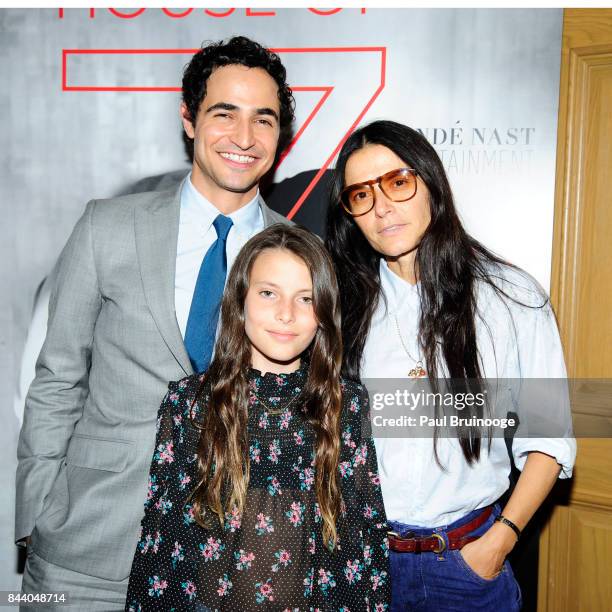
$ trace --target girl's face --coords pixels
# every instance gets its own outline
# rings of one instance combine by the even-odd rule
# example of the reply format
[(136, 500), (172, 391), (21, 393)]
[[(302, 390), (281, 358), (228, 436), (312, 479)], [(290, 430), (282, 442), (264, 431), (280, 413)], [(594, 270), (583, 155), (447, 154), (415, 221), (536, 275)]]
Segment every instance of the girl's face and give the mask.
[(288, 373), (296, 370), (300, 364), (300, 356), (312, 341), (316, 333), (318, 324), (314, 313), (312, 280), (309, 270), (303, 260), (287, 250), (277, 249), (268, 249), (258, 255), (252, 266), (244, 308), (245, 324), (245, 332), (252, 346), (252, 366), (262, 372)]
[[(414, 254), (431, 220), (428, 189), (420, 177), (417, 177), (417, 190), (414, 197), (404, 202), (394, 202), (386, 197), (377, 184), (374, 188), (375, 204), (372, 210), (361, 216), (354, 217), (355, 222), (373, 248), (388, 260), (398, 258), (408, 254)], [(347, 161), (345, 169), (345, 185), (347, 186), (373, 179), (393, 170), (409, 166), (392, 151), (383, 145), (370, 144), (354, 152)]]

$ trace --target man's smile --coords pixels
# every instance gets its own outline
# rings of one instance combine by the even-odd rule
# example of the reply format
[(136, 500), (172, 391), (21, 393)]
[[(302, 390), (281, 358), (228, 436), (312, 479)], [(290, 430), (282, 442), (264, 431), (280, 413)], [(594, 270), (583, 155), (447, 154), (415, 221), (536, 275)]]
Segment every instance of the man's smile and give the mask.
[(229, 161), (243, 165), (248, 164), (252, 164), (257, 158), (250, 155), (232, 153), (228, 152), (222, 152), (218, 154), (225, 159)]

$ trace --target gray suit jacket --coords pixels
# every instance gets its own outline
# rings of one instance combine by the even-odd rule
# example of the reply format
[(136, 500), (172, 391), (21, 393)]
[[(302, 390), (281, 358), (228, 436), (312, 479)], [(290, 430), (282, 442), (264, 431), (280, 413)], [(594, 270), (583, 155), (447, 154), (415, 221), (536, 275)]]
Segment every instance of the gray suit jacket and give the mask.
[[(32, 546), (36, 553), (51, 563), (104, 579), (121, 580), (128, 576), (137, 540), (147, 488), (147, 478), (154, 445), (157, 409), (170, 381), (193, 373), (175, 315), (174, 285), (181, 187), (167, 191), (143, 193), (89, 203), (59, 258), (50, 302), (48, 330), (28, 396), (18, 448), (16, 511), (16, 540), (32, 535)], [(288, 221), (261, 202), (265, 225)]]

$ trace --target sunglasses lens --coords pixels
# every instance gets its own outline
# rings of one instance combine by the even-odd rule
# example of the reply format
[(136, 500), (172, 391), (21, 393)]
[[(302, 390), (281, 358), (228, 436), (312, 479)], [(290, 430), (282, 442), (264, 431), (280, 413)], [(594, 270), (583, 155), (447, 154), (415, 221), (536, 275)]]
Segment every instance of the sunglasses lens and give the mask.
[(342, 192), (342, 202), (344, 207), (351, 215), (356, 216), (367, 213), (373, 208), (375, 201), (374, 186), (377, 182), (381, 190), (388, 199), (395, 202), (401, 202), (409, 200), (416, 194), (417, 182), (415, 171), (408, 168), (401, 168), (389, 172), (378, 178), (367, 181), (361, 184), (355, 184), (348, 187)]
[(355, 186), (353, 189), (349, 188), (344, 194), (344, 200), (346, 205), (353, 215), (359, 215), (369, 211), (372, 207), (374, 194), (373, 196), (372, 187), (365, 185), (367, 186)]
[(382, 189), (387, 196), (394, 201), (403, 201), (411, 198), (416, 193), (416, 178), (412, 172), (403, 169), (388, 173), (381, 178), (381, 185)]

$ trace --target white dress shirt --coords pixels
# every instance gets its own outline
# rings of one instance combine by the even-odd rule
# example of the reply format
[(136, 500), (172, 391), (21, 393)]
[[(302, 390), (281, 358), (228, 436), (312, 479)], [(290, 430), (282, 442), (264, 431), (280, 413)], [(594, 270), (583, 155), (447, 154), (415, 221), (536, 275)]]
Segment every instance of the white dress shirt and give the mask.
[[(180, 213), (175, 276), (175, 307), (177, 319), (182, 336), (184, 337), (194, 291), (202, 261), (207, 251), (217, 239), (217, 233), (213, 225), (215, 218), (222, 213), (195, 188), (191, 181), (191, 173), (183, 183), (180, 199)], [(228, 216), (234, 222), (227, 236), (226, 249), (228, 274), (239, 251), (250, 238), (264, 229), (264, 219), (259, 203), (259, 193), (247, 204)]]
[[(432, 438), (375, 438), (383, 496), (388, 519), (416, 526), (431, 527), (447, 525), (471, 511), (495, 502), (509, 487), (510, 462), (504, 438), (493, 437), (490, 453), (484, 439), (480, 460), (470, 466), (466, 461), (457, 438), (439, 437), (437, 444), (438, 455), (446, 471), (442, 470), (435, 461)], [(477, 304), (480, 317), (476, 317), (476, 334), (483, 378), (565, 378), (566, 374), (561, 344), (553, 312), (549, 304), (542, 308), (529, 308), (501, 298), (486, 284), (480, 283), (477, 293)], [(417, 285), (411, 285), (390, 270), (385, 261), (381, 259), (380, 270), (382, 289), (387, 301), (381, 298), (373, 317), (363, 356), (361, 378), (404, 378), (414, 364), (402, 346), (393, 314), (397, 317), (402, 337), (410, 355), (416, 359), (422, 359), (417, 341), (420, 301)], [(540, 451), (555, 457), (562, 469), (561, 478), (571, 477), (576, 451), (575, 439), (568, 438), (514, 438), (512, 451), (517, 468), (522, 469), (529, 451)], [(525, 304), (542, 305), (542, 291), (534, 280), (524, 273), (503, 267), (501, 281), (505, 290)]]

